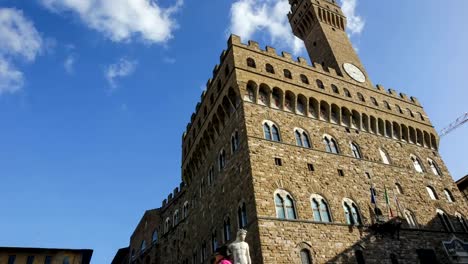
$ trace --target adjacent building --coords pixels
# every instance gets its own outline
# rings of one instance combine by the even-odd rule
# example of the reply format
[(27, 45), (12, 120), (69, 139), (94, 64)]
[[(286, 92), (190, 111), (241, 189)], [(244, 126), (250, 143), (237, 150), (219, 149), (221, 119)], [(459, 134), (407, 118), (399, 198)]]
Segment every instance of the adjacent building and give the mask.
[(93, 250), (87, 249), (68, 249), (46, 248), (32, 248), (10, 247), (0, 247), (0, 263), (3, 264), (90, 264)]
[(468, 175), (465, 176), (457, 181), (456, 183), (460, 191), (464, 196), (467, 201), (468, 201)]
[[(128, 263), (174, 263), (191, 264), (207, 263), (215, 248), (233, 241), (238, 229), (247, 229), (253, 263), (257, 264), (326, 263), (467, 263), (468, 250), (467, 201), (457, 187), (438, 152), (439, 137), (418, 99), (379, 85), (375, 87), (351, 44), (345, 31), (347, 21), (340, 7), (332, 0), (290, 0), (291, 10), (288, 16), (294, 34), (304, 41), (312, 64), (303, 58), (294, 59), (286, 51), (279, 54), (272, 46), (261, 49), (257, 42), (242, 43), (239, 37), (232, 35), (210, 79), (182, 138), (182, 182), (158, 208), (145, 213), (130, 239)], [(416, 63), (404, 67), (418, 67)]]

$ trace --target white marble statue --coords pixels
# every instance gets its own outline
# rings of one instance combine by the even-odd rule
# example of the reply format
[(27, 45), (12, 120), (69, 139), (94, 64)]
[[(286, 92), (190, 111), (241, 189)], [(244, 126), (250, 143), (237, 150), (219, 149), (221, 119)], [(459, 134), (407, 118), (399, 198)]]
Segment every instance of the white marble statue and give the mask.
[(246, 234), (247, 236), (247, 231), (243, 229), (240, 229), (237, 234), (237, 238), (230, 246), (229, 244), (229, 249), (232, 254), (233, 263), (236, 264), (251, 264), (250, 252), (249, 251), (249, 245), (245, 242)]

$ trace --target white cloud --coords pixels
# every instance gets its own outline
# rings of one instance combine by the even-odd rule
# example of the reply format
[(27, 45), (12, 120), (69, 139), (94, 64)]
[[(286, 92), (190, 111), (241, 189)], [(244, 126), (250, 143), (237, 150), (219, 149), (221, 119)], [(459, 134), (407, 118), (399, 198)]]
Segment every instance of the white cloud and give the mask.
[(12, 61), (18, 58), (24, 59), (29, 62), (33, 62), (38, 54), (42, 51), (43, 45), (42, 38), (35, 28), (32, 22), (27, 19), (20, 10), (12, 8), (0, 8), (0, 86), (0, 95), (6, 93), (13, 93), (19, 91), (24, 84), (24, 74), (13, 65)]
[(140, 39), (148, 43), (163, 43), (172, 38), (173, 30), (177, 28), (177, 24), (172, 15), (182, 6), (184, 0), (175, 0), (174, 6), (164, 8), (157, 4), (155, 0), (40, 0), (44, 6), (58, 13), (76, 13), (87, 26), (100, 32), (113, 41), (119, 42), (130, 41), (135, 37)]
[(365, 26), (365, 22), (364, 19), (360, 16), (356, 14), (357, 2), (357, 0), (342, 0), (342, 10), (345, 15), (347, 18), (347, 27), (351, 35), (356, 34), (360, 34), (363, 30)]
[(20, 90), (24, 83), (24, 80), (23, 73), (17, 70), (6, 60), (0, 57), (0, 95), (8, 93), (14, 93)]
[[(287, 15), (290, 10), (289, 0), (236, 0), (231, 7), (231, 12), (230, 31), (234, 34), (238, 35), (245, 40), (251, 39), (254, 34), (261, 32), (267, 35), (272, 43), (272, 45), (291, 48), (294, 54), (299, 54), (303, 49), (303, 41), (293, 35), (291, 27), (288, 20)], [(342, 0), (342, 7), (343, 11), (348, 18), (348, 29), (351, 34), (360, 34), (364, 28), (365, 23), (362, 17), (356, 15), (357, 0)]]
[(75, 60), (76, 60), (74, 55), (68, 55), (64, 62), (64, 66), (65, 70), (68, 74), (70, 74), (74, 73), (74, 68)]
[(290, 6), (288, 0), (236, 0), (231, 7), (231, 20), (230, 31), (234, 34), (238, 35), (245, 40), (251, 39), (254, 34), (258, 32), (263, 32), (268, 34), (273, 45), (285, 46), (292, 48), (294, 54), (298, 54), (303, 48), (303, 42), (294, 36), (288, 21), (287, 14), (290, 10)]
[(112, 90), (113, 89), (117, 88), (117, 84), (116, 79), (126, 77), (130, 75), (135, 71), (137, 63), (136, 61), (129, 60), (125, 58), (121, 58), (117, 63), (109, 65), (106, 69), (105, 71), (105, 75), (106, 79), (109, 83), (109, 84)]

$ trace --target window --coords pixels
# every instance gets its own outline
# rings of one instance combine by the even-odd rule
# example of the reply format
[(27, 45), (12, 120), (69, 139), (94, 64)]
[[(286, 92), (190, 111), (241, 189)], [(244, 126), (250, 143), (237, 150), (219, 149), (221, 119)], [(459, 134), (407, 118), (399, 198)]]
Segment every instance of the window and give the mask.
[(327, 222), (327, 223), (331, 222), (331, 219), (330, 212), (328, 204), (324, 198), (318, 195), (312, 195), (311, 199), (312, 209), (314, 217), (314, 221), (321, 222)]
[(412, 111), (408, 108), (406, 109), (410, 116), (414, 118), (414, 115)]
[(329, 136), (324, 136), (323, 141), (326, 147), (326, 151), (330, 153), (339, 154), (339, 150), (336, 143), (335, 139)]
[(316, 82), (318, 88), (320, 89), (324, 89), (325, 88), (323, 82), (321, 80), (317, 79)]
[(152, 243), (157, 243), (158, 239), (158, 234), (157, 229), (155, 229), (152, 235)]
[(359, 145), (358, 145), (355, 143), (351, 143), (351, 147), (352, 151), (354, 157), (358, 159), (362, 159), (362, 157)]
[(216, 230), (213, 230), (211, 238), (211, 244), (212, 252), (215, 252), (218, 247), (217, 232)]
[(379, 147), (379, 152), (383, 163), (386, 164), (390, 164), (390, 159), (386, 151), (380, 148)]
[(348, 89), (344, 88), (344, 90), (343, 88), (345, 96), (351, 98), (352, 97), (351, 94)]
[(295, 134), (296, 142), (297, 146), (308, 148), (311, 148), (311, 146), (308, 134), (302, 129), (295, 128)]
[(34, 260), (35, 257), (33, 256), (29, 256), (28, 255), (26, 264), (33, 264)]
[(428, 186), (427, 185), (426, 189), (428, 193), (430, 198), (433, 200), (438, 200), (438, 197), (434, 189), (432, 188), (434, 187)]
[(422, 114), (420, 113), (418, 113), (420, 117), (421, 121), (425, 121), (425, 120)]
[(466, 222), (464, 217), (461, 214), (457, 213), (455, 215), (459, 224), (461, 228), (459, 229), (463, 232), (468, 232), (468, 227), (467, 222)]
[(452, 194), (448, 189), (444, 189), (444, 193), (447, 199), (447, 200), (449, 203), (453, 203), (455, 201)]
[(254, 102), (256, 101), (255, 97), (255, 93), (256, 89), (255, 84), (251, 82), (249, 82), (247, 86), (247, 96), (246, 100), (250, 102)]
[(416, 171), (420, 173), (423, 173), (424, 171), (422, 165), (422, 164), (419, 159), (419, 158), (415, 157), (417, 156), (411, 155), (411, 159), (413, 163), (413, 165)]
[(301, 264), (312, 264), (312, 259), (310, 255), (310, 251), (307, 249), (302, 249), (300, 252), (301, 260)]
[(50, 256), (46, 256), (44, 262), (44, 264), (51, 264), (52, 262), (52, 257)]
[(337, 94), (339, 94), (339, 91), (337, 86), (332, 84), (331, 87), (332, 87), (332, 91)]
[(207, 257), (207, 246), (205, 241), (202, 242), (201, 257), (201, 262), (204, 263), (204, 262)]
[(405, 210), (404, 213), (404, 215), (408, 224), (409, 227), (412, 228), (417, 228), (417, 223), (416, 221), (413, 213), (407, 210)]
[(235, 131), (231, 137), (231, 149), (232, 153), (235, 153), (239, 148), (239, 135), (238, 131)]
[(177, 226), (179, 223), (179, 210), (176, 210), (173, 216), (173, 226)]
[(284, 76), (284, 77), (288, 79), (292, 79), (292, 75), (290, 71), (286, 69), (283, 70)]
[(219, 171), (220, 171), (225, 168), (226, 162), (226, 156), (225, 151), (224, 149), (219, 152), (218, 163)]
[(428, 160), (429, 166), (434, 175), (439, 176), (441, 176), (442, 175), (440, 170), (438, 166), (433, 160), (429, 159)]
[(400, 114), (403, 114), (403, 112), (400, 106), (399, 105), (395, 105), (395, 106)]
[(445, 231), (449, 232), (453, 232), (454, 230), (452, 225), (446, 213), (443, 211), (439, 209), (436, 210), (438, 211), (436, 211), (440, 221), (441, 221), (442, 226), (444, 227)]
[[(187, 200), (184, 204), (183, 209), (183, 215), (184, 219), (188, 217), (189, 206), (189, 202)], [(213, 168), (212, 166), (211, 171)]]
[(250, 58), (247, 58), (247, 66), (252, 68), (256, 68), (256, 64), (254, 60), (255, 59)]
[(383, 101), (385, 108), (389, 110), (392, 110), (388, 102), (387, 101)]
[(214, 183), (214, 170), (213, 166), (211, 166), (208, 172), (208, 185), (210, 185)]
[(170, 221), (169, 216), (167, 219), (166, 217), (165, 224), (165, 230), (164, 228), (165, 233), (169, 232), (170, 225)]
[(275, 198), (275, 202), (277, 218), (284, 219), (296, 219), (296, 213), (294, 204), (294, 200), (292, 198), (290, 194), (283, 190), (280, 190), (276, 192)]
[(399, 264), (398, 257), (395, 253), (392, 253), (390, 254), (391, 264)]
[(146, 248), (146, 242), (147, 241), (143, 240), (140, 247), (140, 252), (144, 252)]
[(275, 165), (278, 166), (282, 166), (282, 159), (280, 158), (275, 158)]
[(226, 217), (224, 221), (223, 230), (224, 237), (224, 241), (225, 243), (231, 240), (231, 227), (230, 218), (228, 217)]
[(358, 264), (365, 264), (365, 262), (364, 255), (362, 250), (357, 250), (355, 251), (355, 255), (357, 263)]
[(395, 183), (395, 189), (397, 193), (398, 194), (402, 194), (404, 193), (403, 190), (402, 186), (398, 183)]
[(280, 136), (279, 130), (278, 128), (273, 122), (269, 121), (265, 121), (263, 125), (264, 131), (264, 135), (265, 139), (272, 141), (276, 141), (277, 142), (281, 141)]
[(343, 202), (343, 207), (347, 224), (350, 225), (362, 225), (362, 223), (358, 207), (357, 206), (352, 200), (346, 198)]
[(70, 264), (70, 261), (68, 256), (65, 256), (62, 263), (65, 264)]
[(273, 74), (275, 73), (274, 67), (270, 64), (266, 64), (265, 68), (266, 70), (266, 72)]
[(336, 170), (338, 171), (338, 175), (343, 177), (344, 175), (344, 171), (341, 169)]
[(360, 93), (357, 94), (359, 100), (362, 102), (365, 102), (365, 100), (364, 96)]
[(10, 255), (8, 258), (8, 264), (15, 264), (16, 256), (17, 255)]
[(309, 171), (311, 172), (315, 171), (314, 166), (313, 164), (309, 163), (307, 165)]
[(371, 101), (375, 106), (379, 106), (378, 102), (377, 101), (374, 97), (371, 97)]
[(245, 228), (247, 225), (247, 214), (246, 207), (245, 203), (243, 203), (239, 206), (238, 211), (238, 220), (239, 228)]
[(306, 76), (303, 74), (300, 75), (300, 76), (302, 83), (307, 84), (309, 84), (309, 80), (308, 80), (307, 76)]

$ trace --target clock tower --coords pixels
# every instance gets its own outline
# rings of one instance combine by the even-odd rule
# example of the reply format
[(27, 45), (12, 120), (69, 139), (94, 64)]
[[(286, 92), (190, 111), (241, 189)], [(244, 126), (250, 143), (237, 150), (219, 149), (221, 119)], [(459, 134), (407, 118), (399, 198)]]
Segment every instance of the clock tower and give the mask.
[(336, 70), (338, 74), (345, 76), (362, 85), (371, 85), (365, 70), (350, 41), (346, 32), (346, 18), (335, 0), (289, 0), (291, 7), (291, 11), (288, 16), (292, 29), (295, 35), (304, 41), (308, 53), (311, 61)]

